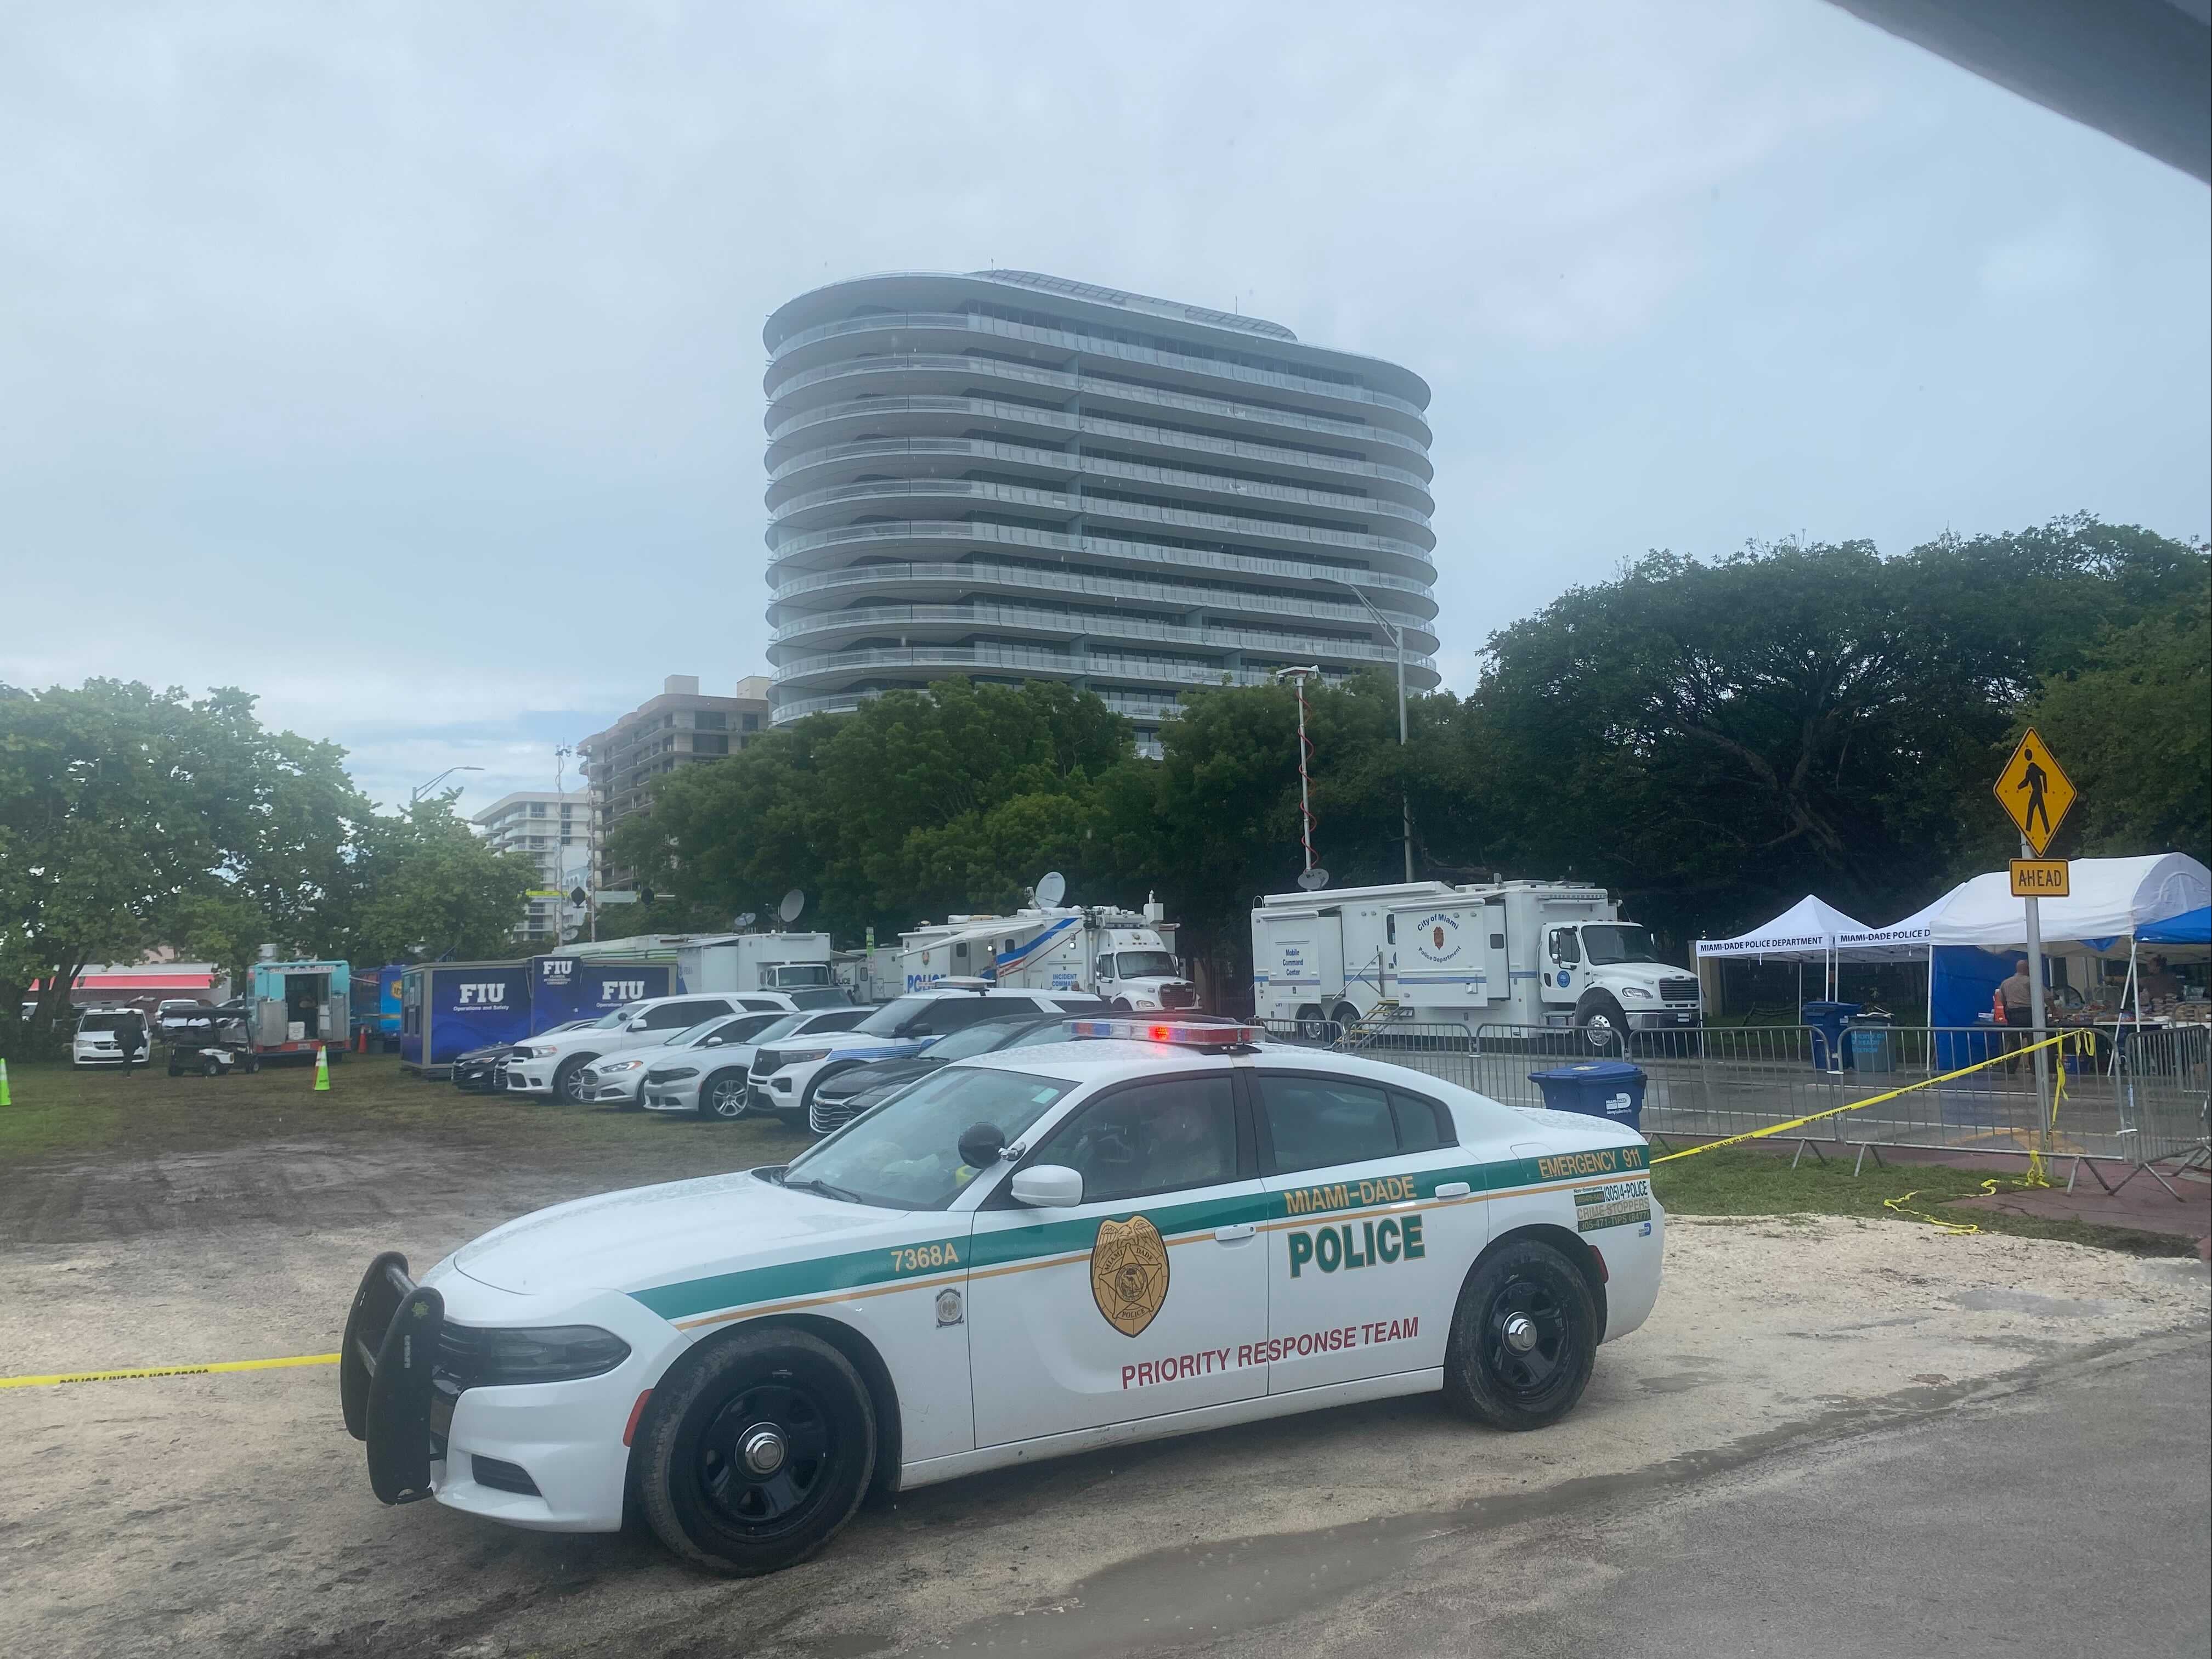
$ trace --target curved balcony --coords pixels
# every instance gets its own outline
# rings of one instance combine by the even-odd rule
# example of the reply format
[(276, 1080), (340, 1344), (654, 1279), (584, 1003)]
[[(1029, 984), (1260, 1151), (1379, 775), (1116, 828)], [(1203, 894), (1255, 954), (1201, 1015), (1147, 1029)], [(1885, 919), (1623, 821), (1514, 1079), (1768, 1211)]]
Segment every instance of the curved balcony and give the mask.
[(1304, 549), (1383, 556), (1434, 569), (1429, 545), (1358, 531), (1322, 528), (1267, 518), (1179, 507), (960, 479), (895, 479), (842, 485), (789, 498), (771, 514), (768, 544), (776, 548), (787, 526), (799, 529), (829, 526), (847, 517), (844, 509), (891, 502), (960, 500), (1037, 509), (1069, 517), (1219, 534), (1245, 544), (1274, 544), (1291, 552)]
[[(1395, 647), (1368, 641), (1238, 627), (1192, 626), (1109, 612), (1081, 612), (1041, 607), (959, 603), (862, 605), (842, 611), (807, 613), (771, 632), (771, 647), (839, 634), (858, 637), (919, 624), (927, 629), (971, 631), (977, 628), (1028, 632), (1065, 638), (1182, 644), (1219, 651), (1255, 651), (1284, 654), (1303, 660), (1327, 659), (1359, 665), (1396, 665)], [(1437, 680), (1434, 659), (1409, 651), (1406, 659), (1409, 680), (1425, 690)]]
[[(781, 726), (817, 713), (851, 713), (866, 702), (885, 695), (882, 689), (869, 688), (780, 702), (769, 717), (770, 726)], [(1112, 711), (1138, 722), (1152, 723), (1177, 717), (1184, 711), (1174, 696), (1159, 694), (1128, 693), (1109, 690), (1093, 691)]]
[(1406, 434), (1388, 427), (1152, 387), (1076, 372), (1020, 365), (999, 359), (946, 354), (899, 354), (841, 361), (797, 373), (775, 388), (769, 415), (770, 428), (810, 404), (793, 404), (799, 393), (826, 386), (844, 390), (878, 385), (885, 397), (934, 392), (942, 396), (965, 396), (968, 386), (982, 381), (1023, 386), (1093, 403), (1168, 410), (1253, 428), (1328, 435), (1341, 442), (1383, 446), (1426, 457), (1425, 435)]
[[(1333, 478), (1360, 478), (1403, 486), (1413, 505), (1432, 507), (1425, 456), (1414, 453), (1405, 459), (1423, 463), (1421, 470), (1360, 460), (1322, 451), (1225, 437), (983, 398), (919, 395), (866, 398), (821, 405), (791, 415), (770, 427), (769, 459), (772, 477), (810, 452), (788, 441), (824, 427), (897, 428), (910, 432), (941, 424), (952, 437), (979, 422), (1041, 430), (1060, 435), (1094, 435), (1178, 457), (1218, 458)], [(823, 442), (836, 441), (836, 434), (824, 434)]]
[(823, 356), (808, 349), (822, 343), (917, 334), (990, 337), (1089, 358), (1125, 362), (1203, 381), (1218, 381), (1291, 393), (1321, 401), (1390, 410), (1412, 418), (1423, 439), (1430, 436), (1421, 404), (1353, 383), (1267, 369), (1215, 357), (1173, 352), (1086, 334), (1073, 328), (1047, 328), (971, 313), (876, 313), (830, 322), (797, 331), (774, 348), (765, 385), (771, 398), (781, 394), (777, 367), (794, 359), (805, 362)]
[(817, 483), (812, 490), (799, 488), (814, 474), (832, 474), (908, 460), (923, 466), (943, 463), (1024, 468), (1055, 478), (1115, 480), (1167, 490), (1220, 498), (1236, 507), (1270, 505), (1362, 519), (1386, 518), (1407, 527), (1430, 548), (1435, 544), (1428, 513), (1386, 497), (1351, 494), (1171, 467), (1136, 464), (1091, 454), (992, 440), (931, 436), (899, 436), (860, 441), (810, 450), (794, 456), (771, 471), (768, 502), (773, 514), (825, 499), (819, 490), (845, 486)]
[(991, 524), (922, 520), (884, 521), (794, 535), (781, 541), (771, 555), (769, 568), (770, 583), (780, 586), (792, 571), (825, 568), (802, 562), (809, 555), (836, 550), (854, 553), (921, 542), (962, 544), (977, 548), (1011, 547), (1073, 555), (1109, 563), (1118, 561), (1168, 569), (1202, 569), (1248, 577), (1302, 582), (1325, 580), (1345, 581), (1359, 589), (1389, 589), (1431, 599), (1432, 583), (1426, 576), (1405, 575), (1355, 566), (1237, 554)]
[[(1181, 612), (1205, 610), (1316, 620), (1354, 627), (1366, 625), (1367, 611), (1357, 601), (1305, 599), (1285, 594), (1006, 564), (986, 559), (954, 562), (870, 564), (794, 577), (773, 590), (769, 614), (772, 625), (788, 614), (802, 614), (794, 602), (805, 597), (865, 589), (878, 592), (938, 590), (959, 597), (983, 588), (1162, 606)], [(1371, 602), (1408, 635), (1408, 650), (1432, 653), (1441, 643), (1430, 622), (1437, 609), (1433, 600), (1408, 611), (1401, 595), (1385, 591), (1373, 595)]]
[[(1231, 668), (1195, 660), (1150, 659), (1095, 653), (1080, 655), (1041, 648), (994, 645), (867, 648), (800, 659), (776, 666), (770, 678), (779, 685), (833, 675), (854, 675), (885, 668), (937, 668), (963, 674), (977, 669), (1016, 672), (1024, 678), (1130, 679), (1141, 690), (1146, 681), (1197, 686), (1231, 685), (1255, 686), (1273, 683), (1277, 674), (1269, 669)], [(1349, 678), (1324, 672), (1324, 680)]]

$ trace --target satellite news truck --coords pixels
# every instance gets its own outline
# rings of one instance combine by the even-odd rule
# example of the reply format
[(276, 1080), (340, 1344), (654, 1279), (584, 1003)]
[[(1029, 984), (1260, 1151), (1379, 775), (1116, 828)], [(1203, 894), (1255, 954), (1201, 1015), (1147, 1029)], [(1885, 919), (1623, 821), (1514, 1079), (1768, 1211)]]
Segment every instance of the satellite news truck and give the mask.
[(1698, 981), (1694, 974), (1659, 959), (1644, 927), (1624, 921), (1606, 890), (1575, 884), (1521, 881), (1459, 887), (1434, 881), (1263, 896), (1251, 913), (1255, 1007), (1261, 1018), (1354, 1024), (1374, 1016), (1410, 1021), (1582, 1028), (1620, 1053), (1629, 1033), (1694, 1029), (1702, 1021)]
[(1172, 950), (1173, 926), (1164, 921), (1163, 907), (1148, 902), (1142, 915), (1112, 908), (1045, 907), (1025, 908), (1009, 915), (953, 915), (945, 922), (902, 933), (899, 957), (903, 988), (913, 992), (947, 978), (988, 980), (1004, 989), (1080, 990), (1104, 999), (1117, 1012), (1195, 1008), (1197, 989), (1182, 973)]

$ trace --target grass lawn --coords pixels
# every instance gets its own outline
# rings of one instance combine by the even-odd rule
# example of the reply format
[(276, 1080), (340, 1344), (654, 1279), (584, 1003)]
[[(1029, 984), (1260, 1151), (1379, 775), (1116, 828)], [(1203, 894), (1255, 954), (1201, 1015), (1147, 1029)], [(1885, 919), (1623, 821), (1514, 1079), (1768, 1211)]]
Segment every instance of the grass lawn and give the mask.
[(539, 1097), (464, 1094), (446, 1082), (428, 1082), (400, 1071), (396, 1056), (350, 1055), (331, 1069), (331, 1091), (314, 1092), (313, 1065), (270, 1065), (254, 1075), (170, 1078), (158, 1051), (155, 1065), (125, 1076), (112, 1068), (76, 1068), (65, 1063), (10, 1063), (11, 1106), (0, 1107), (0, 1163), (112, 1151), (125, 1154), (216, 1149), (307, 1134), (364, 1133), (458, 1144), (497, 1143), (553, 1152), (632, 1149), (670, 1133), (704, 1139), (727, 1165), (785, 1161), (809, 1143), (769, 1119), (729, 1124), (602, 1107), (556, 1104)]
[[(2145, 1255), (2185, 1256), (2196, 1255), (2195, 1241), (2182, 1237), (1991, 1209), (1948, 1210), (1953, 1200), (1982, 1196), (1989, 1173), (1931, 1163), (1876, 1166), (1870, 1159), (1856, 1179), (1849, 1159), (1832, 1158), (1825, 1164), (1808, 1158), (1793, 1169), (1788, 1158), (1772, 1152), (1733, 1148), (1654, 1165), (1654, 1192), (1669, 1212), (1692, 1215), (1824, 1214), (1884, 1219), (1924, 1225), (1884, 1206), (1884, 1200), (1915, 1192), (1910, 1208), (1996, 1233), (2055, 1239)], [(1999, 1193), (2017, 1184), (2017, 1176), (2001, 1176)]]

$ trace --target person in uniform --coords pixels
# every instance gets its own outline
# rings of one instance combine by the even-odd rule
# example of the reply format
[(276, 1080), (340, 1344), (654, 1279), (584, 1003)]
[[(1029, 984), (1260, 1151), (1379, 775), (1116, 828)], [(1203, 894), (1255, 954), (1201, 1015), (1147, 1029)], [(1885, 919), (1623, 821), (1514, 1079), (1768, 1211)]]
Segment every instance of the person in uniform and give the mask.
[(2031, 1042), (2033, 1019), (2031, 1011), (2033, 991), (2028, 971), (2027, 959), (2024, 956), (2016, 959), (2014, 974), (2000, 984), (1999, 992), (2004, 1009), (2005, 1023), (2002, 1047), (2007, 1057), (2005, 1069), (2008, 1074), (2015, 1073), (2020, 1063), (2019, 1051)]

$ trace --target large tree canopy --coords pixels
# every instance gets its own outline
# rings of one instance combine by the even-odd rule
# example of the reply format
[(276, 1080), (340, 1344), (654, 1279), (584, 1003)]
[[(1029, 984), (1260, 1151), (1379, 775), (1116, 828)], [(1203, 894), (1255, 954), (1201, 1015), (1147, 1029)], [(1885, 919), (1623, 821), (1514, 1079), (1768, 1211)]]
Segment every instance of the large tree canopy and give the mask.
[[(453, 817), (449, 800), (426, 802), (404, 819), (380, 818), (351, 784), (338, 747), (263, 726), (249, 695), (227, 687), (196, 701), (179, 690), (99, 679), (35, 693), (0, 685), (0, 1054), (51, 1048), (76, 975), (89, 963), (132, 960), (156, 944), (237, 971), (264, 940), (306, 953), (374, 963), (453, 951), (502, 951), (533, 875), (526, 858), (495, 855)], [(34, 984), (44, 986), (27, 1033), (17, 1018)]]

